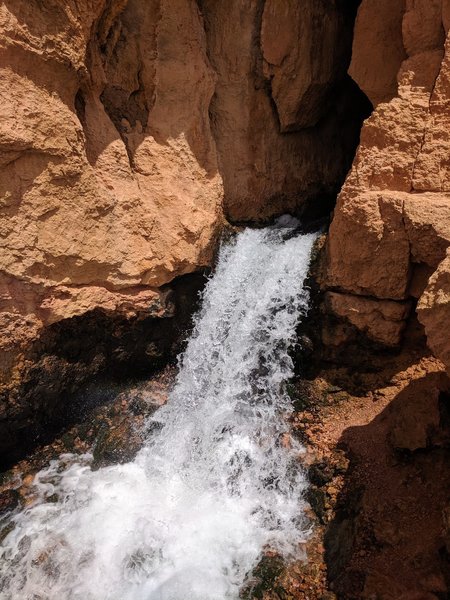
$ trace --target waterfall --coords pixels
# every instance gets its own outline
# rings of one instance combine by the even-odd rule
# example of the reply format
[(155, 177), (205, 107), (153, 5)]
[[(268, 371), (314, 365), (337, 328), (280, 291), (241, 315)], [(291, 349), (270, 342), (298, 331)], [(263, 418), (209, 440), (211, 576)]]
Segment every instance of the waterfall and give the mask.
[(133, 461), (93, 470), (91, 454), (62, 456), (36, 475), (34, 483), (35, 500), (11, 516), (14, 527), (0, 545), (0, 599), (5, 600), (214, 600), (236, 599), (246, 577), (257, 564), (264, 549), (270, 548), (288, 558), (298, 555), (299, 545), (305, 538), (304, 499), (305, 477), (299, 460), (302, 450), (299, 442), (283, 443), (291, 408), (284, 384), (292, 376), (293, 366), (288, 350), (295, 341), (295, 327), (308, 308), (308, 292), (304, 285), (315, 235), (296, 233), (294, 219), (281, 218), (276, 225), (262, 229), (247, 229), (222, 246), (214, 273), (207, 283), (192, 335), (179, 362), (178, 376), (166, 404), (149, 418), (145, 443)]

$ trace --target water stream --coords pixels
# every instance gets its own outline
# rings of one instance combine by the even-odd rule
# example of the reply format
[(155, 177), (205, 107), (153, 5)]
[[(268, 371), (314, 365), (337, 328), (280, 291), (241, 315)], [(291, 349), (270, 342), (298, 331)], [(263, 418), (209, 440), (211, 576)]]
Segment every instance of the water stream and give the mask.
[(304, 287), (314, 235), (294, 235), (295, 222), (284, 218), (271, 228), (244, 230), (231, 242), (222, 247), (215, 272), (207, 284), (191, 338), (180, 361), (179, 372), (168, 402), (149, 419), (145, 444), (132, 462), (92, 470), (92, 456), (64, 455), (37, 475), (34, 482), (35, 500), (10, 517), (15, 526), (0, 545), (0, 599), (5, 600), (215, 600), (237, 599), (245, 578), (257, 564), (263, 550), (269, 547), (289, 558), (297, 555), (307, 527), (303, 514), (305, 478), (298, 458), (302, 450), (298, 442), (283, 443), (291, 404), (283, 386), (292, 374), (293, 366), (287, 350), (295, 341), (295, 328), (308, 307), (308, 292)]

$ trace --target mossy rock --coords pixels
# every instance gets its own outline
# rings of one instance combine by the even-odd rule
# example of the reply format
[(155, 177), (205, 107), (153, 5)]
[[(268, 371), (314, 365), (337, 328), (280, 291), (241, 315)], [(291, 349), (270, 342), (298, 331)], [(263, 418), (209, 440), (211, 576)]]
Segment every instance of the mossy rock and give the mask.
[(294, 382), (286, 383), (285, 390), (291, 401), (295, 412), (299, 412), (303, 411), (309, 407), (310, 403), (310, 399), (307, 394), (299, 391)]
[(326, 506), (327, 496), (325, 492), (321, 489), (313, 485), (309, 487), (306, 493), (306, 499), (319, 520), (321, 524), (325, 524), (326, 520)]
[(106, 423), (101, 425), (93, 452), (93, 467), (97, 468), (114, 464), (127, 462), (133, 459), (139, 448), (137, 442), (133, 437), (128, 423), (125, 421), (118, 426), (112, 428)]
[(312, 464), (308, 470), (308, 474), (310, 482), (314, 485), (320, 487), (324, 486), (332, 480), (334, 476), (334, 469), (328, 462), (324, 461), (320, 461)]
[(267, 555), (262, 558), (257, 566), (251, 574), (240, 595), (241, 600), (262, 600), (266, 592), (274, 592), (282, 600), (289, 600), (284, 589), (279, 585), (277, 585), (277, 581), (282, 574), (285, 568), (283, 560), (278, 556), (269, 556)]

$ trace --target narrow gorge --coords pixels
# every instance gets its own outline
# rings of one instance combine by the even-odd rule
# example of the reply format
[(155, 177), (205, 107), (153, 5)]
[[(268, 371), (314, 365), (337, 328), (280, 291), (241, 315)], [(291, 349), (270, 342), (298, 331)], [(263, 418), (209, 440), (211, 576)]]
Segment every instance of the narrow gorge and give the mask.
[(0, 220), (2, 247), (0, 264), (0, 598), (7, 600), (360, 600), (446, 600), (450, 590), (450, 0), (66, 0), (3, 0), (0, 6)]

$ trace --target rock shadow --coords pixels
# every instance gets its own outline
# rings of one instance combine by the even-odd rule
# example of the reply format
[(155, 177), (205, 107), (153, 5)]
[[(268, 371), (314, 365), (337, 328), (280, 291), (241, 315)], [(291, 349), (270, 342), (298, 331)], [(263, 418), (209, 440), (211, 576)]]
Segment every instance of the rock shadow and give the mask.
[(325, 537), (326, 558), (330, 587), (340, 600), (444, 600), (450, 597), (449, 525), (450, 491), (450, 397), (448, 393), (448, 379), (441, 373), (431, 373), (413, 381), (395, 396), (389, 404), (368, 425), (346, 428), (338, 444), (346, 451), (351, 464), (345, 478), (345, 484), (337, 500), (335, 517), (328, 527)]

